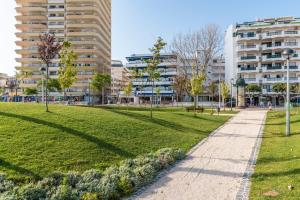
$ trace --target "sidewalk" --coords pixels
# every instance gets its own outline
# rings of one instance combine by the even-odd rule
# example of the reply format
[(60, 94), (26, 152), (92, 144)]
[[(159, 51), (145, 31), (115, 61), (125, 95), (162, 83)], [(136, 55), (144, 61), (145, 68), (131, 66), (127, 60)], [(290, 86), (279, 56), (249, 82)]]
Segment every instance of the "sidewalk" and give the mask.
[(264, 121), (267, 112), (263, 110), (244, 110), (239, 113), (207, 139), (197, 145), (188, 157), (177, 165), (164, 175), (156, 182), (139, 194), (131, 199), (164, 200), (186, 200), (190, 199), (195, 200), (221, 200), (226, 199), (230, 200), (237, 199), (246, 199), (248, 192), (249, 183), (248, 179), (252, 170), (252, 162), (254, 162), (260, 142), (259, 136), (262, 130)]

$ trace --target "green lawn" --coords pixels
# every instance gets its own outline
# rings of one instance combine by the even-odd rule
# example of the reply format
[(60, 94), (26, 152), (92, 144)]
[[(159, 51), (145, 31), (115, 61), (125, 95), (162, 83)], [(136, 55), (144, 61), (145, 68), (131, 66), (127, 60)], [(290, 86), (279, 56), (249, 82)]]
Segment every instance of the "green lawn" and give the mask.
[(60, 171), (64, 172), (72, 170), (78, 171), (82, 171), (93, 168), (104, 169), (109, 166), (118, 162), (123, 159), (135, 156), (165, 147), (175, 147), (184, 149), (186, 151), (226, 121), (230, 117), (226, 116), (221, 116), (199, 115), (195, 118), (192, 113), (188, 113), (180, 111), (172, 111), (154, 112), (154, 120), (149, 118), (149, 112), (143, 111), (130, 111), (114, 109), (89, 108), (85, 107), (71, 107), (59, 105), (50, 105), (50, 113), (45, 113), (43, 105), (33, 104), (20, 104), (0, 103), (0, 171), (7, 173), (10, 177), (19, 181), (23, 181), (27, 179), (42, 177), (54, 171)]
[[(300, 111), (298, 115), (295, 108), (292, 113), (291, 122), (291, 127), (292, 135), (289, 137), (285, 137), (285, 112), (269, 112), (264, 133), (263, 141), (256, 167), (255, 172), (252, 178), (251, 195), (250, 193), (251, 199), (300, 199)], [(288, 189), (288, 185), (292, 185), (295, 188), (291, 190)], [(274, 195), (276, 197), (269, 197), (270, 194)]]

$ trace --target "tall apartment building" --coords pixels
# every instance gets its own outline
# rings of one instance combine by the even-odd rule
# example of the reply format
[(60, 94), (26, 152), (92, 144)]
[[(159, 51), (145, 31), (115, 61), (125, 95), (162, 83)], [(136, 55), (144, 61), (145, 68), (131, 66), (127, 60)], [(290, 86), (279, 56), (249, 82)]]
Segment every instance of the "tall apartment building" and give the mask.
[[(18, 22), (15, 27), (20, 31), (15, 34), (20, 39), (15, 42), (19, 48), (16, 51), (19, 56), (16, 60), (19, 64), (16, 68), (19, 72), (25, 73), (30, 72), (30, 76), (22, 79), (20, 86), (21, 92), (26, 88), (36, 87), (38, 81), (43, 79), (39, 70), (43, 65), (39, 58), (37, 43), (41, 34), (46, 33), (54, 33), (59, 42), (70, 41), (75, 52), (79, 56), (76, 65), (78, 68), (78, 80), (67, 92), (67, 94), (74, 97), (78, 97), (82, 100), (87, 99), (89, 81), (95, 72), (110, 72), (111, 52), (111, 0), (16, 0), (17, 6), (16, 10), (18, 14), (16, 18)], [(58, 74), (58, 56), (53, 62), (49, 70), (50, 78), (57, 78)], [(60, 96), (63, 94), (55, 94), (53, 92), (50, 96)]]
[[(160, 77), (154, 84), (156, 88), (160, 88), (160, 94), (159, 99), (155, 99), (155, 101), (172, 101), (175, 94), (172, 88), (173, 78), (177, 73), (177, 56), (173, 54), (161, 54), (161, 62), (158, 67), (158, 69), (160, 72)], [(138, 103), (138, 99), (141, 98), (147, 101), (149, 101), (152, 94), (152, 90), (151, 83), (148, 78), (149, 77), (147, 73), (144, 73), (143, 77), (138, 78), (133, 81), (134, 95), (135, 99), (135, 103)], [(152, 59), (152, 55), (148, 54), (134, 54), (126, 58), (128, 62), (126, 65), (129, 71), (132, 70), (140, 70), (140, 71), (144, 70), (147, 66), (146, 60)], [(155, 89), (154, 90), (154, 96), (156, 96)]]
[(123, 65), (122, 61), (118, 60), (112, 60), (111, 71), (111, 76), (112, 80), (111, 85), (111, 99), (114, 103), (119, 101), (122, 96), (124, 97), (123, 90), (128, 82), (128, 69)]
[(278, 95), (272, 90), (272, 86), (276, 83), (281, 83), (286, 82), (286, 75), (285, 60), (282, 55), (283, 50), (289, 48), (293, 49), (296, 52), (290, 63), (290, 83), (296, 83), (300, 82), (300, 68), (299, 70), (300, 59), (299, 55), (300, 49), (300, 18), (288, 17), (283, 17), (281, 18), (277, 18), (265, 19), (228, 26), (225, 38), (225, 55), (226, 81), (229, 83), (232, 78), (236, 80), (240, 75), (244, 78), (247, 84), (253, 83), (258, 84), (262, 87), (263, 96), (274, 104), (278, 104), (280, 99), (277, 98)]

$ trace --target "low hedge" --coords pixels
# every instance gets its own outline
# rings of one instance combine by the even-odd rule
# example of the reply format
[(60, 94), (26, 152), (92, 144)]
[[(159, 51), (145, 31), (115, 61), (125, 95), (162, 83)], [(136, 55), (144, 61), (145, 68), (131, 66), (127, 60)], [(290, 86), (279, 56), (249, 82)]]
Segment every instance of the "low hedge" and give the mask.
[(0, 200), (82, 200), (98, 200), (119, 199), (130, 195), (142, 187), (152, 182), (159, 172), (173, 164), (184, 157), (183, 151), (179, 149), (165, 148), (152, 153), (147, 154), (133, 159), (128, 159), (123, 161), (118, 165), (109, 168), (102, 173), (96, 169), (88, 170), (83, 173), (73, 172), (64, 173), (56, 172), (45, 178), (35, 183), (31, 183), (24, 185), (17, 185), (3, 174), (0, 175)]

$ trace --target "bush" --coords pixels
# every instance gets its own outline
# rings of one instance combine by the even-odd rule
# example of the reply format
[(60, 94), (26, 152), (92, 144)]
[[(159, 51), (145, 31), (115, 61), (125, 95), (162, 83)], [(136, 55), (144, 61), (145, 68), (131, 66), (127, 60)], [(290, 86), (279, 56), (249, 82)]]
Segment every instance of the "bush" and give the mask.
[(96, 170), (88, 170), (83, 173), (82, 176), (81, 180), (77, 183), (76, 188), (82, 193), (97, 193), (101, 190), (99, 190), (99, 186), (100, 180), (102, 176), (101, 173)]
[(7, 178), (5, 174), (0, 174), (0, 193), (2, 193), (10, 190), (16, 185), (12, 182), (14, 181), (7, 180)]
[(121, 162), (119, 166), (112, 167), (108, 168), (102, 175), (99, 171), (92, 169), (80, 174), (77, 172), (69, 172), (65, 174), (59, 172), (55, 172), (37, 183), (36, 184), (32, 183), (21, 186), (17, 186), (11, 181), (6, 179), (5, 174), (0, 174), (0, 200), (24, 200), (51, 200), (98, 200), (96, 199), (107, 200), (120, 199), (121, 197), (128, 196), (142, 187), (152, 182), (159, 171), (173, 164), (178, 160), (184, 157), (183, 151), (176, 149), (166, 148), (132, 159), (128, 159)]
[(45, 199), (46, 197), (46, 190), (36, 185), (33, 184), (29, 184), (22, 187), (21, 188), (19, 193), (20, 195), (20, 199), (27, 200), (38, 200)]

